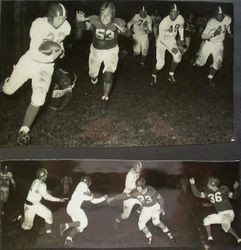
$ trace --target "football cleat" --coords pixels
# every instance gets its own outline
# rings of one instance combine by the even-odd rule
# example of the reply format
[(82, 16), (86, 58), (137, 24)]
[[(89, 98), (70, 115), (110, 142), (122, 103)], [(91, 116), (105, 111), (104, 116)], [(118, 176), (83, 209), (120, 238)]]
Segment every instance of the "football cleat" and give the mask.
[(65, 246), (70, 247), (72, 247), (74, 244), (72, 240), (73, 239), (67, 239), (66, 237), (65, 243), (64, 241)]
[(97, 76), (96, 78), (91, 78), (91, 83), (95, 85), (97, 84), (98, 80)]
[(209, 236), (208, 239), (208, 241), (213, 241), (213, 237), (211, 236)]
[(173, 84), (175, 83), (175, 79), (174, 75), (170, 75), (169, 73), (168, 81)]
[(68, 229), (67, 228), (65, 224), (60, 224), (59, 231), (60, 236), (63, 237), (64, 232)]
[(151, 245), (152, 243), (152, 237), (148, 237), (147, 240), (148, 238), (148, 245)]
[(19, 146), (22, 146), (30, 144), (31, 140), (30, 136), (28, 132), (27, 133), (23, 131), (20, 131), (18, 137), (17, 142)]
[(241, 238), (239, 238), (238, 240), (237, 238), (237, 243), (240, 244), (241, 242)]
[(158, 83), (157, 82), (157, 75), (153, 74), (152, 75), (152, 80), (150, 84), (151, 85)]
[(167, 235), (170, 240), (174, 240), (174, 238), (172, 234), (170, 233), (172, 232), (168, 232)]

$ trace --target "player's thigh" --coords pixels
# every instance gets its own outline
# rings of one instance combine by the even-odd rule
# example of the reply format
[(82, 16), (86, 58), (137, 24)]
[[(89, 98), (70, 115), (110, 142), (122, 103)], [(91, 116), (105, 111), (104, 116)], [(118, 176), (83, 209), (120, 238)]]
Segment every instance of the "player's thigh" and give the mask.
[(3, 88), (4, 93), (10, 95), (16, 92), (30, 77), (33, 65), (31, 64), (31, 60), (25, 55), (23, 55), (15, 66), (13, 66), (13, 70), (9, 78), (6, 80), (4, 85)]
[(36, 206), (36, 214), (44, 219), (46, 219), (44, 220), (50, 224), (52, 223), (53, 218), (52, 213), (47, 207), (40, 203)]
[(213, 48), (212, 57), (213, 55), (213, 67), (217, 70), (222, 66), (223, 56), (224, 49), (223, 44), (217, 44), (216, 47)]
[(93, 45), (92, 44), (90, 48), (89, 61), (88, 59), (89, 67), (89, 73), (90, 77), (94, 77), (93, 78), (97, 77), (101, 64), (103, 60), (103, 52), (102, 50), (98, 50), (93, 47)]
[(145, 57), (147, 55), (149, 47), (149, 39), (147, 34), (143, 35), (141, 46), (142, 50), (142, 53)]
[(157, 69), (161, 69), (164, 66), (165, 62), (165, 53), (167, 48), (163, 45), (157, 40), (156, 47), (156, 65)]
[(141, 50), (141, 39), (139, 34), (133, 34), (132, 36), (134, 41), (133, 48), (134, 54), (136, 54), (136, 55), (140, 54)]
[(154, 225), (156, 225), (160, 223), (160, 217), (161, 209), (159, 204), (156, 204), (153, 208), (151, 213), (152, 215), (152, 221)]
[(49, 89), (52, 78), (53, 73), (54, 69), (54, 65), (52, 64), (39, 64), (41, 65), (36, 65), (36, 70), (34, 75), (32, 79), (32, 92), (31, 103), (35, 106), (42, 106), (45, 102), (46, 96)]
[(213, 46), (209, 41), (205, 41), (202, 45), (201, 43), (201, 48), (200, 48), (198, 53), (198, 57), (196, 61), (196, 64), (200, 66), (203, 66), (206, 62), (208, 58), (211, 54), (212, 52)]
[(213, 224), (221, 224), (222, 218), (222, 216), (218, 214), (214, 213), (215, 214), (211, 214), (204, 218), (203, 222), (204, 226), (210, 225)]
[(145, 207), (144, 206), (139, 217), (138, 225), (141, 226), (145, 225), (151, 218), (152, 217), (152, 213), (150, 209), (151, 208)]
[(118, 63), (119, 58), (118, 55), (119, 51), (119, 47), (117, 46), (113, 48), (106, 51), (104, 58), (104, 66), (103, 73), (106, 72), (113, 72), (113, 74), (116, 70)]
[(173, 60), (175, 63), (179, 63), (181, 61), (182, 57), (182, 55), (178, 47), (176, 40), (171, 40), (169, 43), (171, 47), (172, 48), (174, 48), (178, 50), (178, 52), (174, 54), (171, 50), (171, 49), (168, 49), (168, 52), (172, 55), (173, 59)]
[(22, 228), (25, 230), (30, 230), (32, 228), (34, 219), (36, 214), (36, 210), (37, 210), (34, 205), (24, 205), (24, 221), (22, 225)]

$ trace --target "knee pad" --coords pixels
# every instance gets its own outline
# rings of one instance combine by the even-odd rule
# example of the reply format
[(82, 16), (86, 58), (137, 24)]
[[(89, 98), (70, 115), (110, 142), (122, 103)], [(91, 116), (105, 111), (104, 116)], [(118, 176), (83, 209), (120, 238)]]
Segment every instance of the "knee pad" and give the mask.
[(33, 223), (30, 223), (24, 222), (21, 226), (22, 229), (26, 231), (31, 230), (33, 226)]
[(213, 68), (216, 70), (219, 70), (221, 68), (222, 64), (222, 59), (220, 58), (213, 64)]
[(104, 71), (104, 76), (103, 76), (105, 84), (106, 83), (112, 84), (113, 82), (113, 73), (111, 72), (106, 71), (105, 73)]
[(157, 226), (157, 225), (161, 224), (160, 220), (156, 218), (152, 220), (153, 224), (153, 225)]
[(51, 213), (47, 215), (45, 219), (45, 222), (48, 224), (53, 224), (53, 217), (52, 213)]

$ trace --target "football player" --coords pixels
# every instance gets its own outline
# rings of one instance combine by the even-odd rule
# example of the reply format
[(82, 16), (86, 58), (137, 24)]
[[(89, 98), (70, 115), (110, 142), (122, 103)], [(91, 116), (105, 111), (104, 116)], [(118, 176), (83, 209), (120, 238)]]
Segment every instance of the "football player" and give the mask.
[[(139, 179), (142, 168), (142, 164), (139, 160), (131, 169), (127, 174), (126, 176), (125, 183), (125, 188), (123, 192), (123, 193), (130, 194), (135, 188), (136, 190), (136, 183), (137, 179)], [(141, 203), (137, 200), (139, 199), (131, 198), (130, 198), (123, 201), (123, 213), (114, 220), (114, 226), (116, 230), (118, 228), (118, 224), (122, 221), (120, 220), (124, 220), (128, 219), (131, 213), (133, 207), (137, 204), (141, 207)], [(139, 208), (139, 211), (141, 211), (141, 208)]]
[(195, 14), (191, 13), (186, 20), (184, 27), (185, 38), (185, 42), (184, 53), (186, 53), (190, 46), (191, 39), (193, 38), (196, 32), (196, 29), (194, 19), (194, 15)]
[(149, 47), (149, 38), (148, 33), (149, 35), (152, 31), (152, 20), (150, 16), (148, 15), (146, 10), (144, 6), (143, 6), (139, 13), (135, 14), (133, 18), (128, 22), (127, 26), (130, 30), (132, 27), (133, 34), (132, 36), (134, 41), (133, 52), (135, 56), (140, 55), (141, 55), (141, 62), (140, 62), (143, 67), (145, 66), (145, 60), (147, 56)]
[(158, 28), (161, 21), (161, 16), (159, 14), (158, 8), (157, 10), (156, 8), (153, 15), (151, 15), (152, 23), (152, 28), (155, 39), (157, 39), (159, 34), (159, 30)]
[(82, 233), (87, 226), (88, 224), (88, 220), (86, 215), (84, 211), (81, 207), (82, 203), (85, 201), (89, 201), (94, 204), (97, 204), (102, 202), (106, 200), (109, 196), (105, 195), (99, 198), (95, 198), (89, 189), (89, 188), (91, 184), (91, 178), (88, 176), (83, 176), (80, 181), (72, 195), (71, 199), (68, 204), (66, 209), (68, 214), (71, 218), (73, 222), (60, 224), (60, 235), (63, 236), (65, 231), (69, 229), (69, 228), (73, 228), (72, 229), (70, 233), (66, 238), (65, 243), (66, 246), (70, 246), (73, 245), (73, 237), (78, 233)]
[(64, 176), (61, 180), (62, 185), (63, 189), (63, 195), (67, 195), (69, 193), (70, 187), (72, 184), (72, 177), (70, 176)]
[[(180, 63), (182, 58), (182, 54), (179, 48), (184, 46), (184, 18), (180, 15), (176, 4), (171, 4), (170, 14), (163, 19), (160, 23), (159, 28), (159, 35), (156, 42), (156, 64), (152, 74), (152, 80), (151, 85), (157, 82), (157, 76), (158, 72), (162, 69), (165, 63), (165, 55), (166, 49), (172, 55), (173, 59), (170, 69), (169, 74), (168, 81), (175, 84), (175, 79), (174, 74), (178, 64)], [(177, 34), (179, 34), (179, 45), (178, 47), (177, 40)]]
[(51, 237), (53, 220), (53, 215), (51, 211), (44, 205), (41, 202), (42, 198), (49, 201), (56, 202), (64, 202), (68, 199), (66, 198), (58, 198), (53, 196), (48, 192), (47, 187), (45, 182), (46, 182), (48, 175), (48, 171), (44, 168), (39, 168), (36, 172), (36, 178), (31, 185), (25, 202), (24, 205), (24, 218), (20, 215), (16, 218), (21, 222), (22, 222), (21, 226), (23, 230), (27, 230), (27, 231), (32, 229), (35, 216), (37, 215), (44, 219), (45, 223), (46, 235)]
[(211, 54), (213, 59), (213, 63), (210, 67), (208, 78), (208, 82), (210, 86), (215, 86), (213, 80), (215, 73), (219, 70), (222, 65), (224, 48), (223, 42), (225, 38), (227, 32), (231, 38), (233, 38), (230, 27), (232, 20), (230, 16), (226, 15), (220, 5), (215, 12), (215, 16), (209, 20), (202, 34), (202, 38), (204, 41), (201, 46), (202, 46), (198, 54), (198, 56), (193, 66), (201, 66), (205, 65), (208, 58)]
[[(234, 219), (235, 215), (232, 206), (229, 201), (230, 198), (234, 198), (234, 193), (229, 191), (229, 188), (226, 186), (220, 186), (220, 180), (216, 177), (213, 176), (208, 179), (207, 187), (201, 192), (198, 190), (195, 184), (195, 179), (193, 178), (190, 179), (191, 189), (193, 193), (196, 197), (204, 199), (208, 199), (215, 208), (217, 212), (209, 215), (203, 219), (203, 224), (206, 229), (208, 237), (208, 241), (214, 241), (211, 232), (211, 224), (220, 224), (225, 232), (230, 234), (234, 236), (238, 243), (241, 243), (241, 238), (239, 237), (231, 226), (231, 224)], [(237, 190), (238, 186), (236, 182), (234, 185), (235, 190)]]
[[(30, 30), (30, 37), (31, 39), (29, 49), (19, 60), (15, 66), (11, 75), (5, 81), (2, 87), (2, 90), (5, 94), (10, 95), (14, 94), (28, 79), (32, 79), (32, 91), (31, 102), (27, 108), (24, 120), (19, 132), (18, 141), (17, 139), (19, 145), (25, 145), (30, 143), (30, 138), (29, 131), (38, 113), (41, 106), (45, 104), (46, 95), (49, 89), (54, 68), (55, 61), (58, 57), (63, 56), (63, 41), (70, 33), (71, 29), (70, 25), (66, 19), (67, 15), (65, 7), (60, 3), (54, 3), (49, 6), (46, 17), (37, 18), (32, 24)], [(44, 50), (39, 49), (45, 41), (51, 41), (56, 43), (60, 49), (52, 50), (47, 48)]]
[(8, 166), (5, 164), (3, 164), (1, 168), (0, 175), (0, 209), (1, 215), (4, 215), (4, 205), (7, 203), (9, 195), (10, 188), (10, 184), (12, 184), (13, 188), (16, 189), (16, 186), (15, 181), (12, 174), (8, 169)]
[(173, 240), (174, 238), (172, 234), (164, 223), (160, 221), (160, 215), (165, 215), (164, 208), (164, 201), (162, 197), (154, 188), (150, 186), (146, 186), (146, 182), (143, 178), (139, 178), (136, 182), (136, 188), (129, 194), (125, 193), (119, 194), (113, 197), (107, 198), (107, 203), (111, 204), (110, 203), (116, 200), (127, 199), (131, 197), (139, 200), (142, 205), (142, 209), (139, 218), (138, 224), (139, 230), (143, 232), (148, 240), (149, 246), (152, 242), (152, 235), (146, 224), (151, 218), (153, 224), (159, 228), (166, 234), (169, 239)]
[(95, 15), (89, 16), (87, 19), (82, 11), (77, 11), (76, 15), (77, 37), (82, 37), (82, 30), (91, 30), (93, 39), (92, 43), (90, 47), (89, 62), (89, 75), (92, 84), (97, 84), (98, 80), (99, 71), (102, 63), (104, 64), (103, 75), (104, 83), (102, 100), (106, 105), (108, 102), (113, 83), (113, 77), (117, 67), (118, 61), (119, 45), (118, 47), (117, 39), (119, 34), (126, 36), (130, 36), (131, 34), (130, 30), (126, 28), (125, 21), (119, 18), (115, 18), (115, 5), (110, 2), (104, 2), (101, 6), (99, 16)]

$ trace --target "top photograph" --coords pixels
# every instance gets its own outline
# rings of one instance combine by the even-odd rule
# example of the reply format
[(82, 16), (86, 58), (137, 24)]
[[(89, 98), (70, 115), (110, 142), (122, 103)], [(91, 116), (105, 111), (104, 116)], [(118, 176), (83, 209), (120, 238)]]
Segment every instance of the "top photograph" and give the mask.
[(223, 143), (235, 141), (233, 109), (233, 79), (234, 49), (234, 4), (225, 2), (173, 1), (86, 1), (1, 1), (0, 85), (0, 121), (1, 125), (0, 136), (0, 147), (30, 146), (53, 147), (127, 147)]

